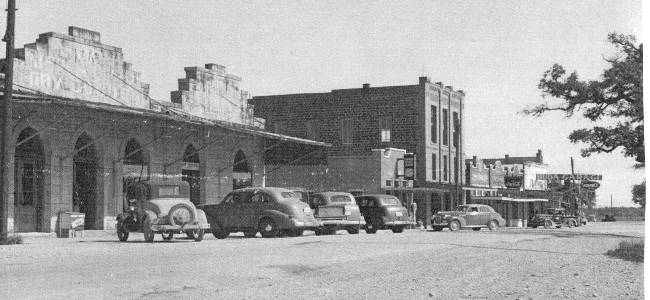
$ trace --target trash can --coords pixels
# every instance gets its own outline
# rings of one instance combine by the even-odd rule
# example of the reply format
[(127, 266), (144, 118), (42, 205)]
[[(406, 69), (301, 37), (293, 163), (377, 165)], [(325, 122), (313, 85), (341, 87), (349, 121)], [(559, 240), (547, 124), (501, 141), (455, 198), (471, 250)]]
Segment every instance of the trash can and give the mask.
[(60, 238), (83, 237), (85, 214), (78, 212), (60, 212), (58, 220), (58, 237)]

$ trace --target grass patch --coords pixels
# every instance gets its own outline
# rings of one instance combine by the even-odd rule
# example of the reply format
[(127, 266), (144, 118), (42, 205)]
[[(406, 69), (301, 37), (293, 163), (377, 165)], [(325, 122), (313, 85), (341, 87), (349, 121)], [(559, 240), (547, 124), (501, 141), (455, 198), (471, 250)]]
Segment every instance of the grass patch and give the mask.
[(11, 235), (6, 232), (0, 234), (0, 245), (5, 245), (22, 244), (23, 242), (23, 237), (18, 235)]
[(608, 251), (604, 254), (625, 260), (644, 263), (644, 239), (636, 239), (634, 240), (628, 240), (620, 242), (618, 248)]

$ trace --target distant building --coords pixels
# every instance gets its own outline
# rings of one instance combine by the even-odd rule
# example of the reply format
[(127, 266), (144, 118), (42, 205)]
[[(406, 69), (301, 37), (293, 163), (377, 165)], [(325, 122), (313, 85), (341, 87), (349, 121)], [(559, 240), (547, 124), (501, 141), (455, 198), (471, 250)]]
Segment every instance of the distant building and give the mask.
[[(384, 193), (395, 194), (409, 204), (415, 202), (418, 206), (417, 217), (428, 222), (432, 213), (451, 208), (464, 202), (461, 187), (463, 183), (463, 149), (464, 141), (463, 128), (465, 92), (439, 82), (433, 83), (426, 77), (419, 77), (419, 84), (399, 86), (373, 87), (366, 83), (360, 88), (336, 90), (324, 93), (259, 96), (254, 97), (248, 102), (254, 105), (254, 116), (265, 119), (267, 128), (273, 132), (324, 142), (333, 146), (326, 149), (328, 165), (316, 165), (309, 163), (294, 162), (267, 177), (267, 185), (292, 186), (298, 185), (315, 190), (363, 190), (367, 193)], [(404, 171), (403, 159), (396, 160), (391, 172), (385, 173), (379, 179), (379, 166), (374, 159), (378, 154), (391, 156), (393, 152), (402, 154), (411, 153), (415, 155), (414, 180), (407, 180), (408, 174), (398, 174)], [(316, 174), (327, 174), (327, 180)], [(370, 182), (367, 177), (373, 178), (379, 182)], [(275, 166), (266, 166), (269, 170)]]
[(518, 227), (527, 226), (527, 220), (535, 210), (540, 211), (549, 200), (557, 200), (561, 195), (547, 191), (546, 180), (536, 180), (536, 174), (547, 174), (549, 165), (544, 164), (541, 150), (538, 151), (535, 157), (511, 157), (507, 155), (500, 159), (479, 159), (475, 156), (471, 159), (466, 160), (466, 184), (463, 188), (465, 192), (468, 203), (478, 203), (490, 205), (506, 219), (507, 226)]

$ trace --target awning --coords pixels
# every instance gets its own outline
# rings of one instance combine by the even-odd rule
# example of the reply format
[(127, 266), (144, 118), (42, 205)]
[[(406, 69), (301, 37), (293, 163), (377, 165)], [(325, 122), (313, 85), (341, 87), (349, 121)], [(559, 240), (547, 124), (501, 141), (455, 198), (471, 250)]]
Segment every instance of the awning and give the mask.
[(475, 196), (471, 199), (478, 200), (486, 200), (499, 201), (520, 202), (546, 202), (550, 201), (548, 199), (538, 198), (512, 198), (508, 197), (490, 196)]

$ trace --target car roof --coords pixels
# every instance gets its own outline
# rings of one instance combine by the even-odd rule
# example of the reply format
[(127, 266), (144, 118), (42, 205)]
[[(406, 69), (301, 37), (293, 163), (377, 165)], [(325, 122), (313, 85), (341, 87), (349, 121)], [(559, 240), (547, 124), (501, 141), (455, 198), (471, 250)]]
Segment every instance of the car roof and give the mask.
[(397, 197), (393, 195), (381, 194), (366, 194), (362, 195), (356, 196), (356, 198), (361, 198), (365, 197), (372, 198), (387, 198), (385, 197), (397, 198)]
[(284, 192), (293, 192), (290, 190), (285, 188), (273, 187), (248, 187), (239, 189), (231, 191), (234, 192), (244, 192), (257, 191), (264, 192), (272, 194)]

